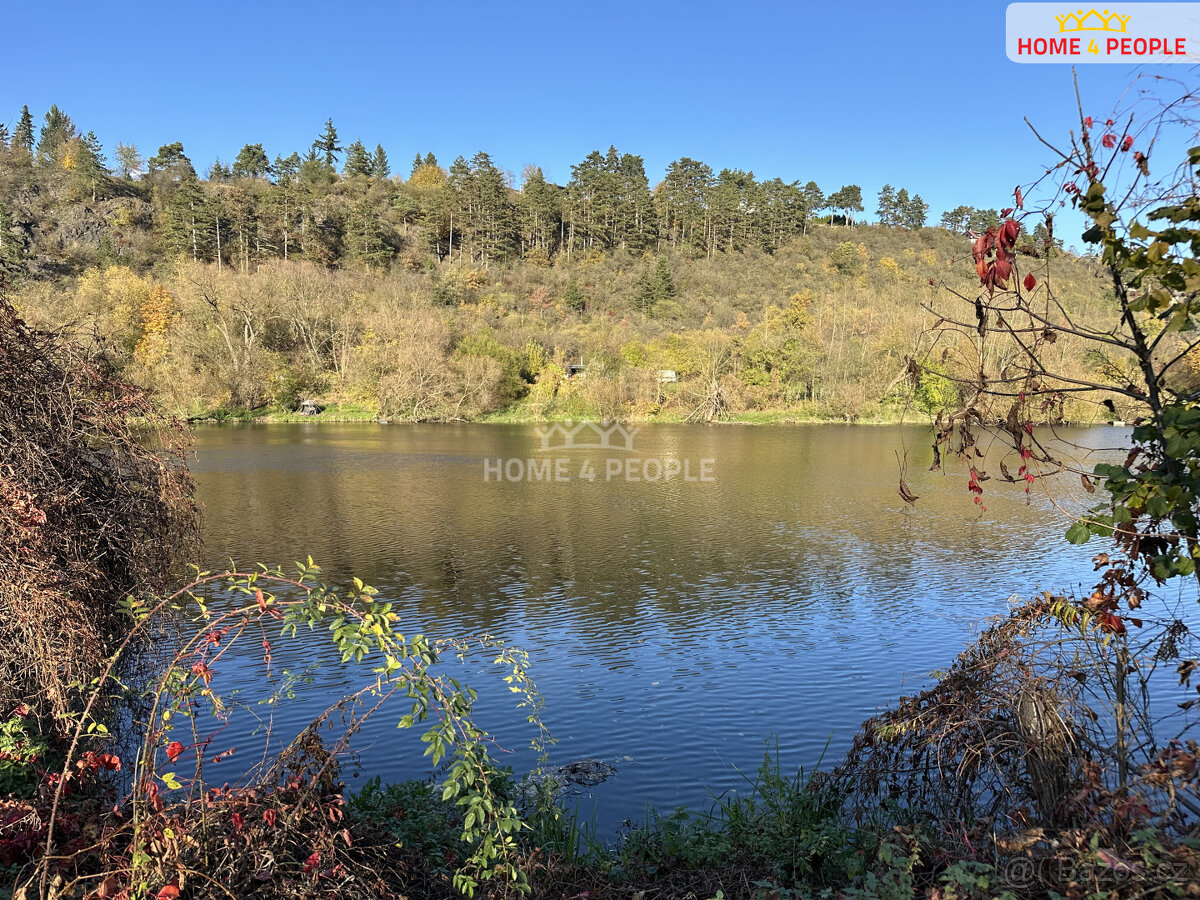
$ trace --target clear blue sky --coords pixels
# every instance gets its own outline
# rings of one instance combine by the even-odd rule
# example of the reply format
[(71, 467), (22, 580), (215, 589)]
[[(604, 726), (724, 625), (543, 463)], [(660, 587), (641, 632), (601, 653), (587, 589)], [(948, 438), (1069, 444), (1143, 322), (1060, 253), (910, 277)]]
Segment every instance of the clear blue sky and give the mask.
[[(1004, 52), (1004, 2), (913, 3), (627, 2), (422, 3), (402, 2), (285, 3), (214, 0), (200, 4), (6, 3), (0, 119), (12, 127), (23, 103), (38, 121), (53, 102), (110, 149), (119, 141), (136, 144), (147, 157), (165, 143), (180, 140), (202, 174), (218, 156), (228, 164), (244, 143), (262, 143), (270, 156), (306, 150), (330, 116), (343, 140), (384, 145), (395, 172), (406, 177), (413, 154), (432, 150), (443, 164), (485, 149), (500, 167), (519, 175), (526, 163), (541, 164), (548, 178), (565, 184), (572, 164), (608, 145), (643, 156), (653, 184), (671, 160), (686, 154), (712, 166), (751, 169), (759, 178), (814, 180), (827, 192), (849, 183), (861, 184), (870, 215), (883, 182), (919, 193), (931, 204), (931, 220), (954, 205), (1005, 206), (1015, 183), (1030, 181), (1052, 160), (1021, 122), (1026, 115), (1049, 136), (1062, 137), (1076, 119), (1069, 66), (1012, 64)], [(1093, 65), (1079, 67), (1085, 106), (1098, 117), (1108, 114), (1138, 72), (1198, 80), (1194, 68)]]

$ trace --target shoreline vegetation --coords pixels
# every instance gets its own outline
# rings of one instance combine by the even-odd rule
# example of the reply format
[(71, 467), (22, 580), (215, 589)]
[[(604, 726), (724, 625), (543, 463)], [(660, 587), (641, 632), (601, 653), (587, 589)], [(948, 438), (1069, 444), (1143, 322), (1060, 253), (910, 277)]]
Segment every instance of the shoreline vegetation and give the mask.
[[(425, 420), (418, 423), (398, 421), (381, 417), (369, 410), (343, 409), (336, 403), (314, 415), (290, 411), (240, 411), (236, 413), (220, 410), (189, 416), (188, 425), (359, 424), (445, 424), (528, 425), (582, 421), (588, 418), (563, 415), (548, 416), (519, 409), (506, 410), (473, 420)], [(618, 420), (628, 424), (642, 425), (663, 424), (751, 425), (764, 426), (848, 425), (870, 427), (923, 424), (932, 426), (933, 418), (920, 413), (898, 410), (870, 418), (831, 418), (789, 410), (764, 410), (755, 412), (735, 413), (709, 423), (697, 423), (680, 414), (669, 414), (650, 417), (629, 417)], [(1053, 424), (1057, 427), (1125, 426), (1127, 422), (1101, 419), (1089, 421), (1056, 420)]]

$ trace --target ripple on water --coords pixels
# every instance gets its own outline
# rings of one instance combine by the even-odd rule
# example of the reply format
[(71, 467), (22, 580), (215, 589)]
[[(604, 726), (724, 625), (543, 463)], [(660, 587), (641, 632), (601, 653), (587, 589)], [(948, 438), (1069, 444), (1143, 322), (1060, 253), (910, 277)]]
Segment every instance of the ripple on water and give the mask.
[[(636, 436), (639, 456), (715, 459), (714, 483), (500, 483), (484, 481), (483, 459), (536, 458), (541, 447), (533, 428), (477, 426), (295, 426), (200, 429), (195, 474), (204, 508), (207, 564), (218, 567), (225, 558), (276, 563), (313, 555), (333, 582), (356, 574), (394, 602), (406, 634), (490, 634), (529, 649), (559, 763), (589, 756), (618, 764), (618, 775), (583, 796), (584, 810), (607, 828), (654, 805), (711, 803), (710, 793), (745, 788), (774, 734), (785, 767), (835, 761), (863, 718), (904, 691), (918, 690), (964, 646), (982, 616), (1004, 612), (1010, 594), (1077, 583), (1090, 577), (1089, 551), (1061, 544), (1062, 516), (1044, 496), (1025, 497), (988, 482), (988, 514), (981, 518), (969, 502), (962, 473), (928, 473), (928, 436), (919, 429), (643, 427)], [(321, 631), (273, 647), (275, 671), (318, 669), (293, 702), (262, 706), (253, 701), (265, 681), (251, 650), (223, 659), (220, 676), (241, 685), (249, 707), (220, 736), (243, 749), (220, 770), (232, 777), (256, 755), (253, 716), (269, 717), (276, 745), (302, 729), (323, 706), (356, 683)], [(401, 779), (427, 773), (420, 742), (395, 728), (397, 713), (371, 720), (354, 742), (366, 773)], [(514, 752), (504, 759), (518, 769), (534, 764), (509, 694), (475, 665), (464, 672), (480, 691), (480, 718)], [(911, 510), (896, 498), (896, 447), (912, 448), (906, 480), (922, 500)], [(1070, 435), (1096, 447), (1116, 444), (1119, 433), (1101, 429)], [(1079, 489), (1064, 483), (1057, 501), (1078, 502)], [(574, 469), (588, 451), (570, 451)]]

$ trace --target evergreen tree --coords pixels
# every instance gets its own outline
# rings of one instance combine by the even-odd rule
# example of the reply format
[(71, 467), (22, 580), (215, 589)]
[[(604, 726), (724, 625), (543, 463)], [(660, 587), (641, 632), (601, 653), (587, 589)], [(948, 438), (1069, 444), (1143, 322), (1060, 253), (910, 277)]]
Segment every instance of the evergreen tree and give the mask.
[(879, 224), (883, 226), (892, 226), (896, 224), (897, 212), (897, 200), (895, 190), (890, 184), (884, 184), (879, 193), (877, 210), (876, 211)]
[(232, 172), (228, 166), (224, 165), (218, 157), (210, 168), (208, 175), (208, 181), (217, 183), (229, 180), (232, 176)]
[(523, 247), (540, 247), (548, 253), (560, 235), (562, 216), (561, 188), (546, 182), (540, 167), (531, 167), (526, 171), (520, 199), (521, 236)]
[(386, 153), (381, 144), (377, 144), (372, 160), (372, 169), (371, 174), (374, 179), (385, 180), (390, 174), (390, 164)]
[(75, 177), (77, 181), (91, 197), (92, 203), (98, 199), (100, 186), (105, 183), (110, 171), (105, 163), (102, 147), (94, 132), (90, 131), (82, 138), (75, 141), (74, 151), (77, 158), (75, 164)]
[(909, 193), (906, 188), (901, 188), (896, 194), (894, 207), (893, 220), (890, 224), (897, 226), (908, 227), (907, 222), (907, 210), (911, 203), (911, 199)]
[(344, 149), (339, 143), (338, 134), (331, 118), (326, 121), (324, 131), (313, 143), (312, 147), (313, 151), (322, 157), (326, 166), (330, 169), (334, 169), (337, 161), (337, 155)]
[(37, 147), (37, 157), (40, 163), (45, 164), (56, 160), (62, 147), (70, 141), (79, 135), (70, 117), (58, 108), (56, 104), (52, 104), (49, 110), (45, 113), (44, 124), (41, 130)]
[(972, 231), (979, 232), (985, 232), (989, 228), (995, 228), (999, 226), (1000, 222), (1000, 216), (998, 210), (992, 208), (987, 209), (977, 209), (973, 210), (969, 221), (969, 227)]
[(563, 296), (563, 303), (569, 308), (578, 312), (583, 312), (586, 308), (586, 299), (576, 280), (572, 279), (566, 285)]
[(410, 171), (410, 178), (425, 164), (419, 151), (415, 156)]
[(277, 155), (272, 167), (279, 183), (289, 182), (295, 179), (300, 169), (301, 164), (301, 160), (298, 153), (294, 152), (286, 158)]
[(256, 144), (246, 144), (239, 152), (233, 164), (231, 171), (232, 176), (236, 178), (264, 178), (270, 173), (270, 164), (261, 143)]
[(665, 256), (659, 256), (653, 269), (647, 264), (643, 269), (636, 283), (636, 299), (643, 312), (650, 312), (655, 305), (673, 299), (676, 293), (676, 287), (671, 272), (669, 262)]
[(346, 157), (342, 175), (347, 178), (362, 177), (370, 177), (373, 167), (373, 159), (360, 141), (356, 140), (346, 147)]
[(902, 208), (903, 223), (906, 228), (914, 231), (924, 227), (927, 217), (928, 205), (918, 194), (914, 194)]
[(2, 123), (0, 123), (0, 149), (5, 150), (9, 150), (9, 142), (10, 136), (7, 127)]
[(960, 205), (943, 213), (940, 222), (941, 226), (949, 231), (959, 234), (965, 233), (976, 211), (972, 207), (965, 205)]
[(663, 182), (654, 196), (659, 205), (659, 224), (665, 238), (673, 245), (683, 245), (707, 251), (711, 244), (709, 212), (710, 195), (715, 181), (711, 167), (697, 160), (683, 157), (670, 164)]
[(185, 180), (196, 178), (195, 170), (189, 158), (185, 155), (182, 143), (176, 142), (171, 144), (161, 146), (157, 154), (147, 161), (148, 170), (147, 177), (155, 177), (155, 181), (160, 184), (164, 182), (179, 183)]
[(34, 144), (34, 128), (32, 116), (27, 105), (23, 105), (19, 120), (14, 132), (11, 147), (15, 150), (20, 149), (32, 155)]
[(1035, 226), (1032, 236), (1033, 249), (1038, 256), (1054, 256), (1063, 253), (1063, 239), (1052, 236), (1044, 221), (1039, 223)]
[(861, 188), (857, 185), (847, 185), (828, 197), (828, 204), (831, 208), (841, 210), (843, 214), (844, 225), (849, 226), (854, 223), (854, 213), (863, 211)]
[(432, 152), (428, 152), (425, 157), (424, 161), (424, 165), (429, 166), (438, 166), (438, 162), (436, 156)]
[(801, 190), (801, 206), (803, 214), (801, 233), (806, 233), (808, 222), (818, 210), (825, 208), (827, 202), (822, 191), (814, 181), (809, 181)]

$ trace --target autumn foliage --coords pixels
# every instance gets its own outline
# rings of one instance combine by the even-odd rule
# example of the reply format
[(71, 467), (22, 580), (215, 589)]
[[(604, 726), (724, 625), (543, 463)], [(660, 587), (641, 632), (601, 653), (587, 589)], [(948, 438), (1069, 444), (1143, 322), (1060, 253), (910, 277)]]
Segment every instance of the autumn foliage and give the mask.
[(112, 377), (106, 358), (58, 335), (29, 329), (5, 298), (0, 295), (0, 706), (4, 712), (25, 703), (50, 729), (62, 730), (86, 686), (98, 673), (122, 629), (116, 606), (129, 593), (165, 586), (181, 553), (191, 546), (196, 533), (197, 513), (183, 456), (188, 443), (181, 425), (158, 415), (144, 393)]

